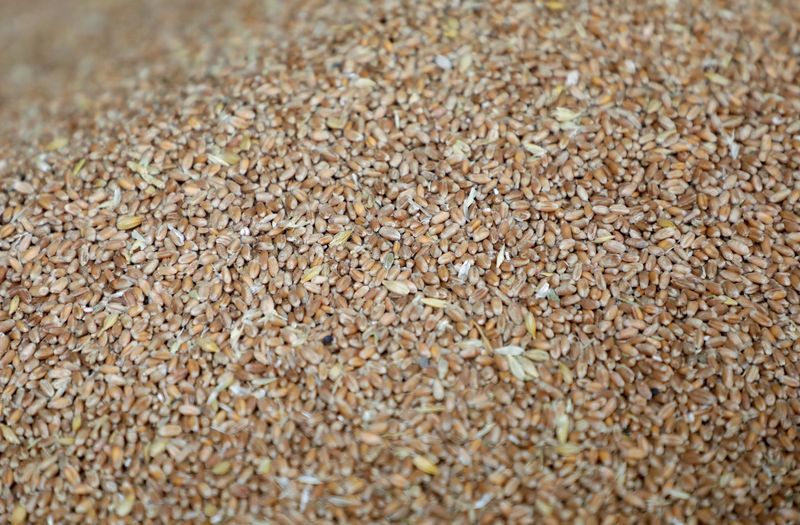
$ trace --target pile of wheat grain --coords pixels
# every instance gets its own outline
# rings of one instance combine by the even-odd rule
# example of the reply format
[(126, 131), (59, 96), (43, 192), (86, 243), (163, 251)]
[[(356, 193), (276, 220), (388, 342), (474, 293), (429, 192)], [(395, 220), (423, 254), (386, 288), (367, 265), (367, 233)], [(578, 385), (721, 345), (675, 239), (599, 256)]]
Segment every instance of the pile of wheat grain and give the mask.
[(328, 2), (128, 3), (83, 1), (73, 24), (28, 13), (15, 31), (0, 27), (0, 41), (37, 33), (72, 43), (50, 63), (21, 51), (6, 58), (15, 73), (0, 110), (0, 448), (0, 519), (21, 523), (577, 523), (796, 523), (800, 518), (800, 341), (800, 13), (792, 2), (691, 0), (634, 2), (540, 1)]

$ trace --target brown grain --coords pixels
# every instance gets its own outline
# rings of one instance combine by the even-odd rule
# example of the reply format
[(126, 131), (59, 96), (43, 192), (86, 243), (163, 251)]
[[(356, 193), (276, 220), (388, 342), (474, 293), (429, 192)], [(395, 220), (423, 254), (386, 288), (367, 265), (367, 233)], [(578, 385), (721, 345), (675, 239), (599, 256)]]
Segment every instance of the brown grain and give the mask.
[(7, 80), (0, 92), (0, 285), (0, 520), (16, 523), (634, 523), (800, 523), (800, 370), (800, 56), (797, 3), (739, 1), (323, 2), (82, 2), (77, 19), (58, 3), (47, 17), (36, 0), (0, 5), (0, 18), (15, 8), (18, 18), (0, 28), (0, 42), (13, 51), (0, 57)]

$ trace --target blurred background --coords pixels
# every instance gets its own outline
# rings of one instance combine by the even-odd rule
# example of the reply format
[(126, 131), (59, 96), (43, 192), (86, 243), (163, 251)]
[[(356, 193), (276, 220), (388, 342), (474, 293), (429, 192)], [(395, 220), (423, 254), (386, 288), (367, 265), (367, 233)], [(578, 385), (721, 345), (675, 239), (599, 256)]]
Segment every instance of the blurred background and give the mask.
[[(91, 96), (92, 87), (119, 82), (121, 78), (147, 68), (148, 61), (172, 64), (178, 70), (191, 64), (193, 53), (207, 52), (218, 38), (227, 39), (227, 44), (241, 44), (267, 27), (279, 27), (283, 22), (285, 2), (278, 0), (167, 0), (0, 0), (0, 67), (4, 76), (0, 84), (0, 113), (57, 97), (69, 96), (85, 88), (85, 96)], [(293, 7), (308, 2), (293, 2)]]

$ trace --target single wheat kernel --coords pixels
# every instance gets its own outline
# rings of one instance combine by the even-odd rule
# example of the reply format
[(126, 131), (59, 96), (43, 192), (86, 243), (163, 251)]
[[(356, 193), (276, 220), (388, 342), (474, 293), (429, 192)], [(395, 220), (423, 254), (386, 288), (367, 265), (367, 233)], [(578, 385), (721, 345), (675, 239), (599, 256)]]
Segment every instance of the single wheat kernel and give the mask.
[(141, 225), (144, 218), (141, 216), (122, 216), (117, 219), (116, 225), (118, 229), (123, 230), (129, 230), (137, 227)]

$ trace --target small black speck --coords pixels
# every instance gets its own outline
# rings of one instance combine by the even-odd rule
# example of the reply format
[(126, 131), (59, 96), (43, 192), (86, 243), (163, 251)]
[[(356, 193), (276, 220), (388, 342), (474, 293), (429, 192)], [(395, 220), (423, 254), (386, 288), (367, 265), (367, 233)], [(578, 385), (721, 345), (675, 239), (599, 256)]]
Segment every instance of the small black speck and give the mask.
[(322, 342), (324, 345), (328, 346), (332, 344), (333, 342), (333, 336), (331, 335), (327, 335), (323, 337)]
[(656, 397), (660, 392), (657, 388), (653, 387), (650, 388), (651, 396), (652, 397)]

